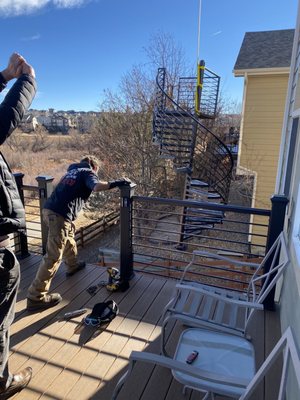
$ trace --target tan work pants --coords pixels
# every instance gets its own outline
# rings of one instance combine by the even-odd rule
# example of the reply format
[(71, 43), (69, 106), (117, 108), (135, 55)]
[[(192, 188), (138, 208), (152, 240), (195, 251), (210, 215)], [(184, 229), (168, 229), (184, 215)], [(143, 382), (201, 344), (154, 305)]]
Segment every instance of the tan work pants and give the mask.
[(77, 267), (77, 248), (75, 240), (75, 229), (74, 224), (66, 220), (58, 214), (48, 209), (43, 209), (43, 218), (48, 228), (48, 235), (46, 253), (41, 262), (35, 278), (28, 290), (28, 298), (35, 300), (41, 300), (49, 290), (51, 282), (59, 267), (62, 260), (64, 259), (68, 272)]

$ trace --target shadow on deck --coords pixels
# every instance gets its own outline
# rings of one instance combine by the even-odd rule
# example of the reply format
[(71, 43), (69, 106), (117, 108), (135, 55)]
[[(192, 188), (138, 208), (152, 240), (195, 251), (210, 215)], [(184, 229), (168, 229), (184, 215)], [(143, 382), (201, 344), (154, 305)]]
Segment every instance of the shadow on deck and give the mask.
[[(10, 371), (16, 371), (26, 366), (32, 366), (34, 374), (29, 386), (18, 395), (14, 396), (14, 400), (60, 400), (64, 399), (73, 400), (109, 400), (116, 383), (128, 364), (128, 358), (131, 351), (146, 349), (153, 352), (159, 353), (160, 318), (162, 310), (170, 297), (175, 285), (175, 280), (138, 273), (131, 282), (130, 289), (123, 293), (110, 293), (102, 286), (93, 297), (85, 289), (107, 279), (106, 269), (90, 263), (86, 269), (71, 277), (66, 279), (63, 265), (53, 280), (51, 289), (62, 294), (63, 302), (54, 308), (37, 313), (26, 312), (26, 291), (36, 272), (40, 257), (33, 255), (21, 262), (21, 284), (16, 307), (16, 316), (11, 331), (11, 344)], [(201, 399), (199, 392), (188, 391), (186, 395), (182, 395), (182, 385), (173, 380), (170, 371), (157, 367), (153, 368), (139, 363), (132, 376), (119, 395), (118, 399), (135, 400), (192, 400)], [(92, 327), (86, 327), (81, 324), (82, 316), (65, 322), (60, 319), (64, 313), (81, 308), (92, 309), (93, 305), (113, 298), (120, 307), (120, 313), (102, 332)], [(261, 313), (253, 324), (253, 339), (259, 355), (258, 364), (262, 361), (265, 341), (270, 348), (277, 337), (274, 333), (278, 328), (276, 313)], [(180, 329), (176, 327), (170, 333), (168, 346), (173, 348)], [(261, 387), (261, 394), (254, 400), (275, 398), (271, 394), (265, 396)], [(274, 380), (271, 386), (274, 388)]]

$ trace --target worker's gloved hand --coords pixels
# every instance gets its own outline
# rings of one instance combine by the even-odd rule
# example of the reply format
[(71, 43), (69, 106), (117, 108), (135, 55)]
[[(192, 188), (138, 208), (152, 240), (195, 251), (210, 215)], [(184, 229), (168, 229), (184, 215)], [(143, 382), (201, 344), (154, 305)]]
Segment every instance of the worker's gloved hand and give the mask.
[(109, 182), (109, 189), (111, 189), (117, 187), (129, 186), (131, 182), (130, 180), (123, 178), (124, 179), (120, 179), (112, 181)]

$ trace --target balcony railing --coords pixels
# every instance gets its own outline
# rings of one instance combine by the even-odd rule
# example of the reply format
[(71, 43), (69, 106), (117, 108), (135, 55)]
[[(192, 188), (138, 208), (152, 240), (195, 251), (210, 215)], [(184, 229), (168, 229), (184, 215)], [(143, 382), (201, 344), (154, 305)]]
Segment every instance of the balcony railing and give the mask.
[[(100, 228), (99, 233), (103, 232), (107, 224), (114, 224), (120, 217), (120, 257), (119, 264), (122, 279), (130, 280), (135, 269), (150, 274), (160, 275), (176, 278), (180, 275), (183, 269), (191, 259), (193, 250), (207, 250), (243, 260), (259, 261), (276, 239), (278, 235), (282, 230), (287, 200), (284, 196), (273, 196), (272, 201), (272, 206), (270, 210), (205, 202), (134, 196), (134, 185), (121, 188), (120, 199), (120, 212), (110, 214), (105, 223), (96, 223)], [(193, 272), (191, 278), (216, 286), (243, 291), (247, 284), (249, 278), (253, 272), (245, 268), (236, 270), (217, 263), (203, 263), (200, 259), (197, 271)], [(32, 230), (35, 235), (15, 235), (14, 245), (16, 253), (22, 256), (28, 255), (29, 251), (35, 253), (42, 253), (47, 239), (47, 232), (38, 212), (38, 206), (25, 206), (27, 213), (27, 234)], [(38, 177), (38, 187), (22, 186), (20, 176), (18, 182), (22, 199), (25, 203), (29, 200), (23, 194), (30, 190), (34, 195), (29, 196), (30, 201), (39, 194), (40, 211), (45, 200), (51, 192), (52, 177)], [(183, 213), (188, 207), (190, 211), (189, 218), (189, 240), (181, 241), (182, 224), (184, 223)], [(221, 213), (225, 216), (219, 224), (215, 222), (216, 215)], [(92, 239), (96, 237), (95, 222), (92, 228)], [(77, 233), (78, 241), (82, 241), (82, 231)], [(29, 226), (32, 216), (34, 216), (33, 227)], [(90, 237), (91, 231), (88, 227), (86, 231)], [(35, 244), (31, 245), (34, 238)]]
[[(258, 209), (228, 205), (167, 199), (138, 197), (134, 196), (132, 200), (132, 253), (134, 270), (141, 270), (147, 273), (165, 275), (176, 278), (180, 276), (184, 268), (191, 258), (193, 250), (204, 250), (237, 258), (242, 260), (259, 261), (266, 251), (270, 216), (270, 210)], [(207, 262), (197, 264), (197, 270), (189, 277), (216, 286), (243, 290), (253, 272), (247, 269), (232, 270), (217, 262), (209, 264)], [(193, 210), (190, 215), (194, 215), (194, 221), (189, 221), (190, 236), (188, 241), (181, 242), (182, 211), (186, 206)], [(222, 223), (215, 225), (214, 221), (219, 213), (226, 215)], [(254, 216), (259, 217), (259, 221), (254, 222)]]

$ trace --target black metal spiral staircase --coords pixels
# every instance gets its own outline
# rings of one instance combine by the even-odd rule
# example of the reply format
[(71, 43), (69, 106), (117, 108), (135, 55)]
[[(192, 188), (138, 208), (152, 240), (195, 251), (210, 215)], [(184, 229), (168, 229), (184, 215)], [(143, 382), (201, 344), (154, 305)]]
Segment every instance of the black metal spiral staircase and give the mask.
[[(197, 78), (180, 78), (175, 99), (174, 88), (168, 86), (166, 68), (159, 68), (156, 80), (156, 91), (153, 121), (153, 140), (159, 147), (161, 156), (172, 159), (175, 170), (179, 173), (185, 173), (185, 188), (183, 198), (189, 200), (227, 202), (228, 198), (233, 166), (233, 160), (230, 150), (215, 134), (201, 123), (200, 119), (212, 119), (216, 117), (216, 112), (220, 78), (211, 71), (205, 68), (200, 83), (197, 87)], [(191, 237), (204, 228), (213, 227), (215, 223), (221, 223), (225, 215), (217, 211), (204, 210), (196, 211), (189, 207), (184, 209), (183, 213), (181, 242)], [(199, 111), (195, 111), (195, 98), (197, 89), (198, 93)]]

